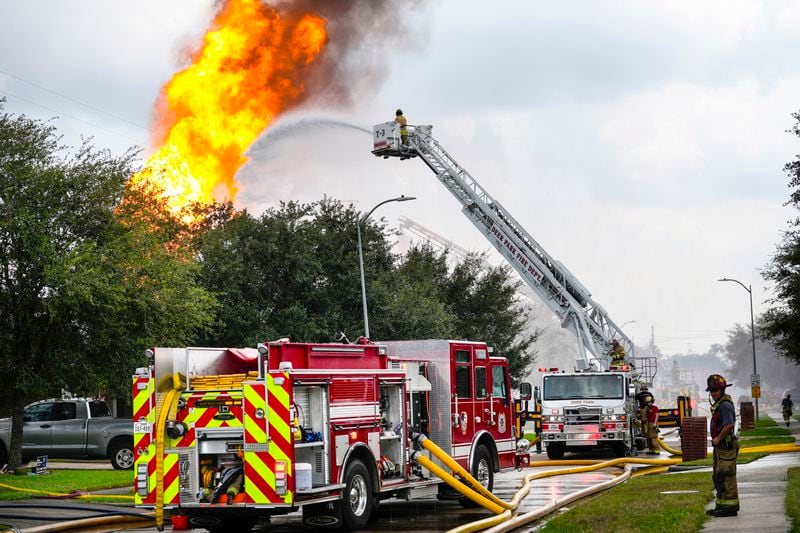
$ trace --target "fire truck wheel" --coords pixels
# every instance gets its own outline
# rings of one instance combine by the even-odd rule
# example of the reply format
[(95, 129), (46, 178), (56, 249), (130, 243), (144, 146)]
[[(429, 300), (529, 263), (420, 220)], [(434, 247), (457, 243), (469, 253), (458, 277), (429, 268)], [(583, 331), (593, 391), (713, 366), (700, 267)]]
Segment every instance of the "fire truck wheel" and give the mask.
[(134, 464), (133, 446), (131, 441), (127, 441), (122, 438), (111, 443), (109, 447), (109, 457), (112, 465), (115, 470), (129, 470), (133, 468)]
[(627, 450), (625, 444), (621, 442), (617, 442), (612, 445), (612, 449), (614, 453), (615, 457), (620, 458), (625, 456)]
[[(494, 470), (491, 455), (488, 449), (485, 445), (479, 445), (476, 449), (471, 471), (472, 476), (482, 485), (491, 492), (493, 488)], [(459, 501), (462, 506), (466, 508), (473, 508), (479, 506), (468, 498), (461, 498)]]
[(363, 529), (367, 526), (375, 505), (371, 479), (368, 469), (360, 459), (353, 459), (348, 465), (345, 474), (345, 487), (342, 497), (342, 517), (345, 527), (351, 530)]
[(546, 450), (548, 458), (552, 460), (559, 460), (563, 459), (565, 452), (565, 445), (562, 443), (551, 443), (547, 445)]

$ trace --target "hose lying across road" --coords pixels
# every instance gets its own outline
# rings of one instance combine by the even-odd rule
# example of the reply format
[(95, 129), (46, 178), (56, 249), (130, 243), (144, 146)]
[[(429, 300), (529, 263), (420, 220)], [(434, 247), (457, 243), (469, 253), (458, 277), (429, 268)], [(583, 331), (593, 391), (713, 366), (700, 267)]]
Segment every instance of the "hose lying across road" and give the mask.
[[(530, 463), (531, 467), (546, 466), (584, 465), (529, 474), (523, 479), (523, 484), (510, 502), (492, 502), (493, 506), (485, 506), (497, 515), (451, 529), (447, 533), (470, 533), (486, 529), (490, 533), (497, 533), (510, 531), (549, 514), (568, 503), (619, 484), (635, 476), (660, 473), (667, 471), (671, 465), (681, 464), (682, 458), (664, 459), (641, 459), (633, 457), (625, 457), (605, 461), (583, 460), (538, 461)], [(514, 516), (514, 512), (523, 498), (530, 492), (532, 481), (551, 476), (588, 472), (609, 467), (624, 467), (624, 472), (611, 479), (558, 499), (534, 511)], [(746, 453), (783, 453), (800, 452), (800, 446), (793, 444), (777, 444), (749, 448), (745, 448)], [(457, 487), (447, 479), (441, 478), (474, 501), (479, 501), (468, 494), (474, 484), (471, 480), (469, 485), (461, 483), (462, 488)], [(659, 439), (660, 446), (666, 451), (675, 456), (680, 456), (682, 452), (668, 446), (663, 440)], [(652, 465), (647, 468), (634, 471), (632, 464)], [(456, 484), (460, 482), (445, 472)]]

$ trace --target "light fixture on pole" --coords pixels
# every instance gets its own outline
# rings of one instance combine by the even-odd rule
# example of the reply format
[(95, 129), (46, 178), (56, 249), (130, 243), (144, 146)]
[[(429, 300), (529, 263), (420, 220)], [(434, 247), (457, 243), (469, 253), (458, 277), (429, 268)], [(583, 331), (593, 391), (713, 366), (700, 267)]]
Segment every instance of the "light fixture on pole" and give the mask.
[(370, 338), (369, 327), (365, 283), (365, 277), (363, 259), (363, 253), (360, 226), (362, 222), (366, 221), (373, 212), (379, 207), (387, 203), (394, 202), (401, 202), (415, 200), (417, 197), (406, 197), (402, 195), (399, 197), (393, 198), (382, 201), (376, 205), (363, 217), (357, 217), (357, 233), (359, 256), (360, 277), (364, 324), (365, 337)]
[[(743, 283), (735, 279), (727, 278), (717, 280), (721, 282), (733, 282), (737, 283), (747, 291), (749, 295), (751, 322), (751, 336), (753, 360), (753, 374), (757, 375), (756, 351), (755, 344), (754, 319), (752, 297), (752, 287), (744, 285)], [(759, 420), (759, 398), (755, 397), (755, 412), (756, 420)]]
[[(628, 324), (634, 323), (638, 322), (635, 320), (629, 320), (625, 322), (620, 326), (619, 325), (619, 330), (622, 331), (624, 327)], [(635, 357), (635, 345), (633, 341), (633, 339), (631, 339), (631, 354), (630, 352), (631, 357)]]

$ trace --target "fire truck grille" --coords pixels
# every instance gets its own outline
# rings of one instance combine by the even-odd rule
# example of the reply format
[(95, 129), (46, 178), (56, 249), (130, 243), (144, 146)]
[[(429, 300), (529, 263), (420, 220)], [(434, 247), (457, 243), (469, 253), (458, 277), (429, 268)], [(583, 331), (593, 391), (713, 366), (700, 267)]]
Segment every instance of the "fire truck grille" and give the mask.
[(564, 412), (565, 414), (565, 424), (583, 425), (589, 423), (595, 423), (599, 425), (602, 411), (602, 408), (589, 408), (581, 407), (579, 408), (565, 408)]

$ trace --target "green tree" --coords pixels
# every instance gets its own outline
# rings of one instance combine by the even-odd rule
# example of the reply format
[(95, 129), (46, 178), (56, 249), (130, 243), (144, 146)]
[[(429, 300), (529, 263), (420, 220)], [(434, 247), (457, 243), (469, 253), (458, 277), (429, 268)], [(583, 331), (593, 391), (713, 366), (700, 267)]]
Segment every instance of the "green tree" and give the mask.
[[(765, 339), (759, 337), (758, 332), (763, 323), (763, 317), (757, 317), (756, 326), (756, 362), (761, 381), (761, 385), (765, 394), (771, 392), (778, 395), (785, 389), (793, 387), (800, 379), (800, 367), (785, 358), (779, 356), (774, 346)], [(723, 353), (727, 366), (725, 377), (743, 389), (748, 389), (750, 382), (750, 377), (753, 372), (753, 346), (751, 340), (751, 329), (749, 323), (745, 325), (736, 324), (728, 332), (728, 336)]]
[[(252, 345), (263, 340), (284, 337), (307, 341), (326, 342), (336, 339), (340, 331), (354, 339), (363, 331), (358, 254), (355, 235), (356, 210), (335, 200), (324, 199), (310, 204), (290, 202), (269, 210), (256, 219), (244, 210), (232, 215), (202, 237), (200, 252), (204, 285), (218, 296), (221, 304), (214, 333), (207, 336), (204, 342), (231, 346)], [(385, 235), (385, 223), (368, 221), (362, 229), (365, 255), (365, 267), (369, 296), (380, 300), (378, 279), (384, 273), (393, 269), (395, 260)]]
[[(764, 315), (760, 333), (774, 345), (779, 354), (795, 363), (800, 365), (800, 218), (797, 217), (789, 223), (790, 227), (784, 234), (782, 242), (777, 245), (776, 253), (763, 272), (763, 278), (774, 283), (776, 297), (769, 302), (773, 305)], [(796, 156), (794, 160), (784, 165), (784, 171), (789, 177), (789, 186), (792, 190), (788, 204), (800, 210), (800, 156)], [(797, 121), (788, 132), (800, 138), (800, 111), (791, 115)]]
[(94, 149), (87, 141), (71, 156), (60, 144), (55, 130), (50, 124), (4, 113), (0, 100), (0, 374), (9, 377), (0, 391), (0, 399), (12, 408), (11, 450), (0, 450), (14, 467), (21, 463), (22, 410), (28, 402), (67, 390), (79, 394), (126, 391), (138, 357), (149, 344), (186, 342), (209, 322), (213, 298), (196, 283), (196, 269), (190, 249), (164, 240), (164, 230), (181, 226), (175, 219), (164, 225), (144, 208), (156, 206), (155, 199), (144, 190), (129, 190), (126, 203), (121, 202), (136, 153), (131, 151), (117, 157)]
[(495, 348), (495, 352), (508, 358), (510, 374), (515, 385), (526, 378), (526, 372), (535, 361), (533, 346), (539, 334), (537, 330), (529, 331), (527, 327), (530, 321), (529, 313), (521, 301), (518, 290), (523, 285), (508, 265), (492, 266), (487, 262), (485, 254), (471, 254), (456, 265), (444, 287), (445, 300), (449, 310), (455, 317), (455, 330), (457, 335), (463, 338), (484, 340)]

